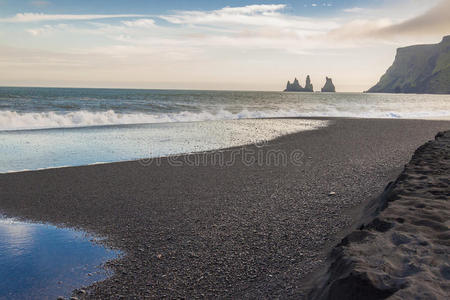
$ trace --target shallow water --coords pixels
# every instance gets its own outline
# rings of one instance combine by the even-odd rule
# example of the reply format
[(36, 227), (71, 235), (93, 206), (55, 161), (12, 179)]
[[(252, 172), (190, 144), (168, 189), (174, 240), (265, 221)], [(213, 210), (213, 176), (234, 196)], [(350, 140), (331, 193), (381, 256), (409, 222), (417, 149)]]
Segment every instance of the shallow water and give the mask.
[(326, 121), (291, 119), (264, 119), (260, 120), (235, 120), (177, 123), (103, 126), (76, 128), (61, 128), (36, 130), (0, 131), (0, 173), (56, 167), (85, 165), (98, 163), (122, 161), (217, 149), (248, 144), (273, 139), (282, 135), (304, 130), (310, 130), (327, 125)]
[(0, 218), (0, 299), (55, 299), (59, 296), (69, 296), (74, 289), (89, 285), (96, 281), (105, 279), (108, 275), (106, 270), (100, 266), (105, 262), (118, 256), (118, 251), (108, 249), (98, 244), (91, 242), (92, 238), (81, 232), (70, 229), (58, 228), (51, 225), (20, 222), (12, 219)]

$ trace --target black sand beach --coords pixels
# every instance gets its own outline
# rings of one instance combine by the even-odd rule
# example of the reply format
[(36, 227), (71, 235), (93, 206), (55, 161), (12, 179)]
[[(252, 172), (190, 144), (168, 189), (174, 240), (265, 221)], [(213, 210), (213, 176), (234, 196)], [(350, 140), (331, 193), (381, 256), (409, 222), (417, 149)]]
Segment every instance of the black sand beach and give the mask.
[[(234, 156), (235, 163), (230, 166), (207, 165), (191, 166), (185, 163), (180, 166), (171, 166), (167, 159), (145, 165), (139, 162), (129, 162), (18, 173), (0, 175), (0, 211), (10, 216), (80, 228), (107, 237), (105, 243), (125, 251), (126, 257), (110, 263), (116, 275), (87, 289), (89, 297), (96, 298), (146, 297), (153, 298), (163, 297), (300, 298), (306, 295), (305, 281), (312, 272), (324, 267), (327, 254), (345, 235), (354, 230), (363, 207), (371, 200), (379, 196), (388, 182), (395, 179), (418, 147), (434, 137), (437, 132), (450, 129), (450, 121), (438, 121), (370, 119), (332, 119), (329, 127), (288, 135), (262, 145), (245, 146), (247, 153), (259, 153), (259, 163), (248, 164), (233, 148), (223, 152), (226, 162)], [(286, 165), (262, 162), (260, 158), (267, 158), (269, 152), (275, 150), (289, 154), (298, 153), (296, 164), (289, 160)], [(176, 161), (200, 159), (201, 154), (180, 158)]]
[(331, 265), (310, 295), (313, 299), (448, 299), (450, 292), (450, 272), (449, 255), (450, 237), (448, 223), (450, 219), (450, 131), (439, 133), (434, 141), (428, 142), (416, 150), (413, 157), (395, 182), (389, 184), (381, 197), (367, 206), (367, 222), (344, 238), (340, 244), (331, 251)]

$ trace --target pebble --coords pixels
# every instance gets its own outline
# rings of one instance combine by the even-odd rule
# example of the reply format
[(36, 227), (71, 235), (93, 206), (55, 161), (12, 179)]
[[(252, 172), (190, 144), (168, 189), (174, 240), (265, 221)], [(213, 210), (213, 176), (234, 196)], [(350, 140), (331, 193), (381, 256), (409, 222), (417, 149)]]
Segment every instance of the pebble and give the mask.
[(81, 289), (77, 291), (77, 294), (86, 294), (86, 291), (83, 289)]
[[(109, 243), (124, 250), (127, 255), (110, 263), (115, 272), (113, 277), (97, 284), (86, 296), (99, 299), (119, 298), (119, 294), (129, 298), (135, 293), (137, 299), (160, 298), (165, 294), (175, 298), (195, 298), (203, 294), (208, 298), (230, 298), (242, 294), (243, 289), (248, 297), (289, 298), (303, 292), (301, 279), (323, 265), (319, 261), (325, 258), (325, 243), (332, 244), (341, 230), (348, 229), (354, 221), (342, 213), (343, 209), (360, 207), (362, 200), (372, 195), (372, 191), (382, 189), (386, 183), (386, 174), (409, 158), (413, 147), (395, 141), (396, 134), (402, 132), (397, 125), (385, 126), (385, 121), (371, 120), (357, 121), (336, 119), (336, 124), (324, 129), (326, 134), (300, 133), (296, 136), (280, 138), (282, 149), (302, 149), (307, 154), (322, 150), (319, 161), (315, 155), (307, 167), (288, 166), (281, 168), (254, 165), (250, 168), (237, 162), (233, 167), (214, 170), (207, 168), (141, 168), (129, 163), (79, 168), (76, 173), (70, 169), (34, 174), (8, 176), (1, 193), (6, 195), (11, 211), (29, 211), (32, 216), (45, 220), (49, 218), (48, 207), (54, 207), (51, 220), (63, 223), (67, 222), (91, 229), (107, 237)], [(366, 146), (353, 143), (355, 134), (384, 141), (377, 150), (380, 155), (387, 154), (382, 164), (366, 155)], [(340, 156), (341, 151), (348, 151), (358, 159), (368, 158), (361, 165), (349, 165)], [(411, 136), (412, 144), (434, 132), (420, 128), (418, 135)], [(381, 138), (373, 123), (389, 129), (390, 135)], [(73, 199), (63, 194), (68, 185), (76, 198), (76, 206), (70, 204)], [(30, 176), (33, 180), (17, 195), (17, 190)], [(312, 212), (317, 213), (321, 221), (307, 216)], [(414, 128), (420, 127), (413, 122), (401, 120)], [(267, 192), (277, 192), (274, 198), (267, 198)], [(367, 126), (355, 128), (359, 122), (364, 122)], [(29, 201), (35, 194), (41, 201)], [(197, 284), (195, 280), (204, 274), (204, 278)], [(395, 154), (391, 151), (394, 146), (400, 148)], [(328, 143), (334, 147), (322, 147), (323, 143)], [(52, 185), (45, 185), (46, 180), (52, 180)], [(83, 299), (86, 295), (73, 294)], [(363, 175), (370, 168), (376, 169)], [(109, 174), (106, 180), (102, 172)], [(259, 280), (250, 279), (256, 275)], [(192, 183), (193, 188), (185, 188)]]

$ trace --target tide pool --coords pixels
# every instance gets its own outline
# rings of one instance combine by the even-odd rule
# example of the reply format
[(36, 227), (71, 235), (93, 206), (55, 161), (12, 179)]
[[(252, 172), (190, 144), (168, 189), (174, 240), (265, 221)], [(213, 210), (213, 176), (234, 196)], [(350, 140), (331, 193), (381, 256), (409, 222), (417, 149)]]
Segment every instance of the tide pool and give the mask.
[(46, 224), (28, 223), (6, 218), (0, 218), (0, 299), (55, 299), (59, 296), (69, 297), (74, 289), (89, 285), (97, 281), (105, 279), (110, 272), (101, 266), (107, 261), (117, 257), (120, 253), (115, 250), (111, 250), (91, 241), (92, 237), (83, 232), (64, 228), (60, 228)]

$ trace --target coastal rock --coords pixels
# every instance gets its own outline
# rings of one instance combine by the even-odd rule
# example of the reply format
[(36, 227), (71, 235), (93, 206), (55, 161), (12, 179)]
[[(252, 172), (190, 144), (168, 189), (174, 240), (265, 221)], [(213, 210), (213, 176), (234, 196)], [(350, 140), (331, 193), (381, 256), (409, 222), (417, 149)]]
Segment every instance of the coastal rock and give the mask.
[(326, 77), (326, 82), (324, 86), (321, 90), (321, 92), (335, 92), (336, 90), (331, 78)]
[(416, 45), (397, 49), (397, 53), (393, 64), (380, 79), (378, 83), (367, 91), (369, 93), (418, 93), (441, 94), (450, 94), (450, 36), (445, 36), (439, 44), (421, 45)]
[(304, 88), (300, 85), (298, 80), (299, 79), (295, 78), (292, 84), (288, 80), (286, 87), (285, 92), (313, 92), (313, 86), (311, 83), (310, 77), (309, 74), (306, 78), (306, 83)]
[(312, 92), (313, 92), (313, 86), (311, 82), (310, 77), (308, 74), (306, 78), (305, 90)]

